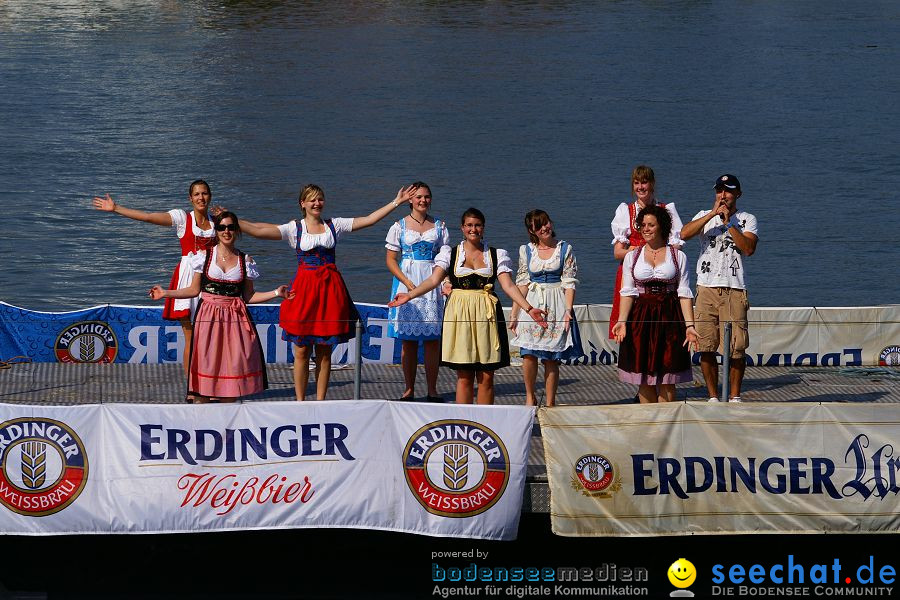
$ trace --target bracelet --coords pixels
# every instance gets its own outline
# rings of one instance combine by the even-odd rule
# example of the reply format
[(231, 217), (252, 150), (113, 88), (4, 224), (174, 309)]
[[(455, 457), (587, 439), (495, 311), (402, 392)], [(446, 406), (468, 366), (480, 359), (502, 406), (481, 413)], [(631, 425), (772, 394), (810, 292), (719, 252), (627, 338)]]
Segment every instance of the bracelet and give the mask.
[(394, 208), (398, 207), (399, 206), (399, 202), (395, 199), (396, 200), (392, 200), (391, 202)]

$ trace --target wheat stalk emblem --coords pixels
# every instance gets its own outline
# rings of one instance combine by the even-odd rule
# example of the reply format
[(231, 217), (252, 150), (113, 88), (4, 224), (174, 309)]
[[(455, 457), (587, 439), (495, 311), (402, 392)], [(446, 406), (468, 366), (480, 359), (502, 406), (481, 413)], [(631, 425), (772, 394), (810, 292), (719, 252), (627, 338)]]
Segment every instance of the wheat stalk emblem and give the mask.
[(461, 489), (466, 485), (468, 470), (468, 448), (463, 444), (449, 444), (444, 447), (444, 466), (443, 470), (444, 478), (444, 483), (447, 489), (456, 491)]
[(92, 336), (84, 336), (80, 341), (79, 350), (81, 361), (86, 362), (91, 362), (94, 360), (95, 348), (95, 338)]
[(590, 481), (595, 481), (599, 480), (599, 467), (596, 463), (592, 463), (588, 465), (588, 470), (587, 479)]
[(22, 476), (24, 484), (31, 489), (38, 489), (43, 485), (46, 479), (46, 443), (34, 441), (27, 442), (22, 445), (21, 459), (22, 463)]

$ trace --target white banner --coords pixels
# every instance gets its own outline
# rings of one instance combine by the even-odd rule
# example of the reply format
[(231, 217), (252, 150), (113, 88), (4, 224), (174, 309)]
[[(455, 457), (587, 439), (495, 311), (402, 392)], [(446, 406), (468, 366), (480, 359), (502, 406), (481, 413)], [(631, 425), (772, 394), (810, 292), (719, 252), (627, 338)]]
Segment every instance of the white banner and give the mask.
[(65, 407), (0, 405), (0, 534), (141, 533), (312, 527), (345, 527), (401, 531), (428, 535), (496, 539), (516, 538), (534, 409), (522, 407), (487, 407), (365, 401), (281, 402), (223, 405), (104, 405)]
[[(825, 307), (751, 308), (748, 314), (750, 345), (747, 350), (748, 366), (855, 366), (900, 365), (900, 304), (868, 307)], [(583, 305), (574, 307), (586, 356), (578, 364), (616, 365), (618, 358), (618, 344), (607, 338), (611, 305)], [(693, 363), (699, 365), (699, 354), (694, 354)]]
[(900, 476), (895, 445), (900, 438), (900, 406), (889, 404), (672, 404), (626, 406), (543, 408), (539, 410), (551, 495), (552, 531), (563, 536), (631, 536), (700, 534), (897, 532), (900, 528)]

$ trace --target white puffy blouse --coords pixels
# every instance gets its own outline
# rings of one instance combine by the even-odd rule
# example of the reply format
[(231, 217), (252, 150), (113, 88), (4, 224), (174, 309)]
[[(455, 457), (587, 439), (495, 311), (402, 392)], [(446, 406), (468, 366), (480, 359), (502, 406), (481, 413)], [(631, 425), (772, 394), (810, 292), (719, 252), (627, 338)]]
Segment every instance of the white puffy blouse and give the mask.
[[(622, 276), (621, 296), (639, 296), (639, 291), (636, 286), (635, 279), (639, 282), (643, 282), (651, 280), (670, 280), (678, 276), (678, 284), (677, 295), (681, 298), (693, 298), (687, 266), (687, 257), (681, 250), (676, 251), (678, 265), (672, 264), (672, 254), (669, 248), (665, 248), (665, 261), (655, 266), (650, 265), (644, 258), (644, 247), (630, 251), (624, 258)], [(634, 277), (632, 277), (632, 265), (634, 265)]]
[[(210, 260), (209, 275), (212, 278), (227, 281), (238, 281), (241, 279), (240, 262), (226, 272), (219, 267), (217, 260), (217, 246), (210, 250), (212, 256)], [(201, 273), (205, 264), (206, 256), (206, 252), (201, 252), (191, 255), (191, 269), (197, 273)], [(259, 278), (260, 274), (256, 262), (250, 257), (246, 257), (246, 274), (248, 279), (253, 280)]]
[[(458, 276), (463, 276), (475, 273), (487, 277), (491, 275), (491, 257), (487, 242), (482, 241), (484, 254), (485, 268), (477, 269), (473, 270), (464, 266), (465, 256), (464, 242), (460, 242), (459, 247), (455, 272)], [(500, 248), (496, 248), (498, 264), (496, 270), (496, 274), (505, 273), (512, 273), (511, 261), (506, 250)], [(441, 249), (434, 261), (436, 267), (442, 267), (447, 273), (451, 272), (450, 258), (451, 256), (451, 246), (445, 245)]]
[[(301, 229), (300, 250), (307, 251), (316, 247), (333, 248), (337, 241), (326, 223), (324, 232), (319, 234), (311, 234), (306, 231), (305, 220), (292, 220), (278, 227), (282, 240), (287, 241), (292, 248), (297, 248), (297, 223), (300, 223)], [(343, 234), (352, 232), (354, 218), (333, 218), (332, 223), (338, 240)]]

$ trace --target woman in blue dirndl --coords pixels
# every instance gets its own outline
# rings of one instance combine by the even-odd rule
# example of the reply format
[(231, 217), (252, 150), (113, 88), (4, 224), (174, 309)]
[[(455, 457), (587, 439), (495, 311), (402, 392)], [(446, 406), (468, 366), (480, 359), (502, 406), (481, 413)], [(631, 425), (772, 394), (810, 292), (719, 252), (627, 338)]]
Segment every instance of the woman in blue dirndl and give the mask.
[(584, 354), (577, 324), (574, 315), (574, 306), (577, 269), (574, 251), (571, 244), (555, 238), (552, 221), (545, 211), (537, 209), (529, 212), (524, 219), (531, 243), (520, 247), (516, 284), (530, 304), (547, 312), (547, 327), (542, 327), (523, 311), (519, 321), (520, 308), (513, 305), (509, 327), (515, 334), (510, 343), (519, 347), (523, 363), (523, 374), (526, 391), (526, 405), (536, 405), (535, 387), (539, 360), (544, 364), (545, 404), (554, 407), (559, 378), (559, 365), (561, 361), (581, 358)]
[[(410, 214), (396, 222), (390, 229), (386, 238), (386, 264), (390, 272), (394, 275), (390, 298), (415, 288), (432, 274), (435, 257), (442, 247), (449, 244), (449, 236), (446, 226), (441, 220), (432, 218), (427, 212), (432, 201), (430, 188), (424, 182), (415, 182)], [(420, 341), (424, 348), (424, 359), (427, 387), (427, 400), (433, 402), (443, 401), (437, 392), (436, 386), (441, 354), (440, 342), (444, 304), (444, 298), (439, 288), (435, 289), (405, 304), (389, 309), (388, 337), (401, 340), (401, 363), (404, 376), (405, 388), (400, 400), (412, 400), (415, 395), (415, 383), (418, 360), (418, 348)]]

